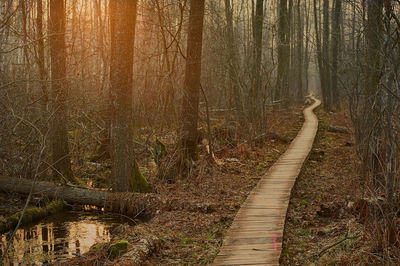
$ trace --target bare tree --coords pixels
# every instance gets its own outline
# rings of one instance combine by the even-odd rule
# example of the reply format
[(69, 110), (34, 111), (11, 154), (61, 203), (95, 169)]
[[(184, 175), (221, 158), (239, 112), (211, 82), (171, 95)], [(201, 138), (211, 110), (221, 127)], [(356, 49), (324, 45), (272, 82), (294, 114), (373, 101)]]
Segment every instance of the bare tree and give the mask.
[(330, 48), (330, 15), (329, 8), (330, 0), (323, 0), (323, 34), (322, 53), (323, 61), (322, 59), (323, 67), (323, 76), (324, 76), (322, 85), (326, 93), (326, 98), (324, 102), (324, 107), (326, 110), (330, 110), (332, 106), (332, 99), (331, 80), (331, 76), (330, 71), (331, 73), (330, 58), (329, 54)]
[(133, 47), (134, 43), (136, 18), (136, 12), (137, 0), (111, 0), (110, 5), (111, 41), (111, 62), (110, 79), (112, 103), (112, 131), (111, 135), (112, 141), (112, 187), (114, 192), (131, 191), (130, 180), (134, 167), (133, 140), (133, 125), (132, 92), (133, 82), (132, 78), (133, 70), (133, 55), (134, 51)]
[(340, 38), (340, 28), (341, 6), (341, 0), (336, 0), (335, 2), (335, 6), (333, 14), (334, 14), (332, 22), (332, 78), (331, 84), (332, 88), (332, 101), (334, 105), (339, 106), (339, 96), (338, 79), (339, 57), (338, 52), (339, 54)]
[(288, 91), (288, 83), (287, 74), (289, 70), (289, 50), (290, 46), (289, 41), (288, 16), (287, 5), (287, 0), (280, 0), (279, 4), (278, 33), (278, 59), (277, 82), (275, 94), (275, 100), (281, 100), (287, 95)]
[(46, 112), (48, 101), (48, 93), (46, 83), (47, 75), (45, 65), (45, 52), (44, 39), (45, 37), (43, 33), (43, 9), (42, 0), (37, 0), (36, 6), (37, 10), (37, 18), (36, 22), (37, 36), (37, 64), (39, 69), (39, 73), (42, 95), (42, 101), (41, 99), (42, 107), (42, 112)]
[(262, 104), (261, 97), (262, 82), (261, 73), (262, 56), (262, 52), (263, 42), (262, 44), (263, 36), (263, 22), (264, 16), (263, 12), (264, 6), (264, 0), (257, 0), (256, 3), (255, 14), (253, 26), (253, 34), (254, 38), (253, 55), (252, 80), (250, 90), (248, 103), (249, 115), (251, 119), (256, 123), (260, 118), (262, 110), (261, 105)]
[(298, 0), (297, 3), (297, 46), (296, 44), (297, 50), (296, 48), (297, 56), (297, 101), (302, 102), (304, 96), (303, 85), (303, 59), (304, 37), (304, 13), (302, 13), (301, 2), (302, 1)]
[(190, 160), (197, 160), (199, 157), (197, 144), (198, 146), (198, 117), (199, 101), (201, 69), (202, 47), (204, 15), (205, 0), (190, 0), (190, 8), (188, 34), (186, 64), (184, 91), (181, 118), (182, 116), (180, 138), (180, 147), (182, 151), (183, 158), (186, 158)]
[(236, 42), (234, 37), (233, 22), (233, 8), (231, 5), (231, 0), (225, 0), (225, 14), (227, 26), (227, 33), (226, 40), (228, 49), (227, 58), (228, 63), (229, 75), (231, 86), (233, 90), (232, 91), (233, 96), (236, 109), (240, 114), (243, 110), (242, 97), (240, 88), (240, 84), (238, 74), (238, 66), (237, 53), (236, 48), (237, 50)]
[(50, 0), (50, 45), (51, 67), (51, 80), (52, 114), (51, 133), (52, 153), (54, 172), (55, 177), (61, 175), (68, 180), (73, 181), (73, 174), (71, 168), (70, 153), (68, 144), (67, 121), (67, 102), (68, 88), (66, 84), (66, 57), (65, 34), (65, 8), (63, 0)]
[[(365, 99), (363, 117), (363, 134), (361, 142), (364, 146), (364, 154), (366, 154), (368, 159), (364, 162), (365, 170), (370, 172), (377, 186), (381, 177), (381, 175), (379, 154), (381, 153), (380, 148), (381, 123), (377, 116), (377, 114), (382, 106), (382, 104), (378, 95), (378, 86), (381, 76), (380, 67), (381, 69), (381, 45), (383, 30), (382, 15), (383, 9), (383, 0), (369, 0), (367, 13), (368, 17), (366, 24), (366, 32), (365, 34), (367, 47), (366, 62), (366, 70), (364, 95)], [(376, 108), (371, 108), (373, 106)]]

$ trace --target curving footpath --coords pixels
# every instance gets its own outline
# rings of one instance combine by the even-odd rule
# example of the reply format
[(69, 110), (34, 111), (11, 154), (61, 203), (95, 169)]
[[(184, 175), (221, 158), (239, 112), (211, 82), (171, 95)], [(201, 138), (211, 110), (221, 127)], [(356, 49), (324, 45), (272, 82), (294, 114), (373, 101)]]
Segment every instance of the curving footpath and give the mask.
[(228, 232), (223, 241), (222, 247), (213, 264), (214, 265), (279, 265), (286, 214), (292, 188), (300, 171), (312, 148), (315, 136), (318, 129), (318, 119), (312, 111), (322, 103), (318, 100), (314, 98), (315, 102), (312, 106), (308, 107), (303, 111), (305, 120), (302, 128), (285, 153), (279, 159), (268, 171), (248, 197), (237, 214)]

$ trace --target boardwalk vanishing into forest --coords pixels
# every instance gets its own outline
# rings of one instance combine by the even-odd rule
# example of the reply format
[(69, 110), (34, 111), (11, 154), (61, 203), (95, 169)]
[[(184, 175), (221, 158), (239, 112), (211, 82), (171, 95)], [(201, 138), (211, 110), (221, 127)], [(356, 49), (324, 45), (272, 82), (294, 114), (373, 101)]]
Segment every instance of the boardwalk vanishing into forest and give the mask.
[(219, 253), (214, 262), (214, 265), (279, 265), (286, 214), (291, 192), (297, 177), (312, 148), (315, 136), (318, 129), (318, 119), (312, 111), (322, 103), (315, 98), (315, 103), (304, 110), (304, 115), (305, 121), (302, 128), (287, 150), (269, 170), (248, 197), (237, 214), (227, 234), (224, 239)]

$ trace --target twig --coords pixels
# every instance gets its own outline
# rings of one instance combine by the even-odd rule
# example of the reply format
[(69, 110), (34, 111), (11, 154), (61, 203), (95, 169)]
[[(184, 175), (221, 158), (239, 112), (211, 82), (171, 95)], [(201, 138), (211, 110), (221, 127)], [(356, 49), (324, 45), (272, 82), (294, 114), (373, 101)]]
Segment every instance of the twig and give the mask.
[(361, 235), (358, 235), (354, 236), (347, 236), (344, 238), (325, 248), (317, 255), (318, 258), (328, 250), (334, 247), (347, 240), (355, 239), (359, 237)]
[(209, 150), (209, 154), (210, 158), (213, 158), (213, 144), (212, 137), (211, 126), (209, 113), (209, 109), (208, 100), (204, 90), (201, 84), (200, 83), (200, 88), (204, 98), (206, 106), (207, 124), (208, 138)]
[(143, 209), (134, 216), (133, 219), (135, 219), (139, 216), (144, 212), (145, 212), (145, 208)]

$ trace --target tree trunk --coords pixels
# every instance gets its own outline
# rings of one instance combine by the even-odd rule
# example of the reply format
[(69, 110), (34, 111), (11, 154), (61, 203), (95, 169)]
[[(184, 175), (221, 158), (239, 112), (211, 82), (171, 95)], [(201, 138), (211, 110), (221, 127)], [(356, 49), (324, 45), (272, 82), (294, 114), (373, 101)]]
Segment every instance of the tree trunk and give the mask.
[(230, 82), (232, 89), (233, 96), (236, 109), (238, 113), (241, 113), (243, 110), (240, 87), (238, 79), (238, 74), (237, 67), (238, 65), (236, 52), (236, 48), (233, 30), (233, 11), (230, 2), (232, 0), (225, 0), (225, 14), (227, 22), (227, 34), (228, 58), (227, 57), (228, 65)]
[(288, 23), (287, 4), (287, 0), (280, 0), (279, 5), (279, 10), (278, 39), (278, 63), (277, 82), (275, 94), (275, 100), (282, 100), (286, 94), (288, 89), (288, 77), (287, 79), (289, 68), (289, 54)]
[(50, 45), (51, 67), (51, 77), (52, 81), (51, 85), (52, 107), (51, 136), (52, 150), (52, 154), (54, 174), (55, 177), (61, 175), (68, 180), (73, 181), (73, 174), (71, 169), (70, 154), (68, 143), (67, 122), (67, 94), (68, 96), (66, 81), (66, 57), (65, 34), (65, 15), (64, 0), (50, 0), (50, 19), (49, 23), (50, 33)]
[(262, 84), (261, 75), (262, 53), (263, 22), (263, 0), (257, 0), (256, 4), (254, 21), (253, 28), (254, 43), (253, 50), (253, 57), (252, 80), (252, 85), (250, 89), (249, 100), (248, 104), (249, 110), (249, 114), (250, 118), (254, 121), (260, 121), (258, 120), (260, 117), (262, 108), (261, 107), (261, 90)]
[(367, 76), (366, 74), (367, 82), (365, 89), (366, 95), (370, 104), (374, 100), (372, 96), (375, 94), (380, 77), (380, 59), (381, 49), (382, 35), (383, 29), (382, 20), (383, 0), (368, 0), (368, 18), (366, 28), (367, 55)]
[(314, 0), (314, 25), (315, 27), (316, 45), (317, 60), (318, 64), (320, 81), (322, 96), (324, 104), (324, 106), (327, 101), (326, 95), (327, 95), (326, 91), (326, 87), (324, 86), (325, 82), (324, 77), (324, 66), (322, 56), (321, 39), (319, 23), (319, 18), (317, 10), (317, 2), (318, 1)]
[(307, 1), (305, 4), (305, 32), (306, 30), (305, 37), (306, 35), (304, 54), (304, 64), (305, 84), (305, 92), (307, 95), (309, 88), (309, 64), (310, 60), (309, 53), (310, 37), (309, 39), (310, 31), (310, 22), (309, 24), (310, 18), (310, 11), (311, 3)]
[(130, 181), (134, 166), (133, 141), (133, 103), (132, 105), (133, 68), (134, 44), (137, 0), (111, 0), (110, 5), (111, 41), (111, 57), (110, 80), (112, 104), (112, 131), (111, 135), (112, 149), (112, 186), (113, 192), (120, 192), (131, 191)]
[(26, 83), (26, 94), (27, 98), (30, 93), (30, 77), (31, 73), (30, 58), (28, 46), (28, 31), (27, 31), (29, 19), (28, 18), (26, 1), (29, 6), (29, 2), (25, 0), (20, 0), (19, 5), (20, 3), (20, 7), (22, 18), (22, 25), (23, 37), (22, 35), (23, 42), (24, 60), (24, 64), (26, 67), (26, 71), (25, 69), (27, 82)]
[(364, 95), (365, 99), (364, 104), (363, 131), (364, 132), (363, 139), (359, 140), (363, 147), (363, 153), (367, 156), (364, 162), (365, 171), (369, 172), (370, 175), (376, 188), (380, 188), (384, 182), (383, 177), (382, 161), (384, 161), (383, 156), (384, 153), (381, 145), (382, 125), (382, 121), (379, 115), (382, 111), (382, 96), (378, 87), (381, 77), (381, 60), (383, 36), (383, 0), (367, 0), (367, 17), (365, 33), (367, 49), (366, 60), (366, 70)]
[(43, 24), (43, 9), (42, 0), (37, 0), (37, 19), (36, 23), (37, 29), (37, 50), (38, 55), (37, 58), (37, 62), (39, 70), (40, 81), (42, 93), (42, 100), (41, 100), (43, 112), (46, 112), (47, 108), (48, 100), (48, 93), (46, 85), (46, 78), (45, 59), (44, 45)]
[(338, 76), (339, 58), (338, 58), (340, 39), (339, 41), (340, 31), (340, 27), (341, 5), (341, 0), (336, 0), (334, 11), (334, 18), (332, 22), (332, 83), (331, 81), (332, 89), (332, 94), (333, 98), (332, 100), (334, 105), (339, 106), (339, 99)]
[(326, 102), (324, 102), (325, 111), (326, 110), (330, 110), (332, 106), (332, 92), (331, 88), (330, 61), (329, 55), (330, 37), (330, 23), (329, 4), (330, 0), (324, 0), (323, 3), (323, 16), (324, 20), (323, 27), (323, 43), (322, 50), (323, 58), (323, 62), (324, 68), (323, 66), (324, 83), (322, 86), (326, 87), (325, 88), (326, 94)]
[[(108, 68), (109, 60), (107, 60), (107, 56), (105, 46), (104, 38), (105, 34), (104, 25), (104, 21), (102, 17), (102, 0), (95, 0), (95, 8), (97, 20), (99, 25), (98, 34), (98, 42), (101, 58), (102, 67), (101, 68), (101, 89), (100, 94), (103, 99), (107, 99), (110, 94), (110, 92), (107, 88), (106, 84), (108, 72)], [(111, 156), (110, 148), (111, 142), (111, 109), (110, 102), (108, 101), (104, 104), (104, 108), (102, 111), (102, 117), (104, 121), (104, 129), (100, 137), (100, 145), (97, 151), (96, 155), (93, 159), (94, 161), (98, 160), (102, 158), (110, 158)], [(106, 8), (107, 3), (105, 3)]]
[(190, 3), (189, 26), (188, 30), (187, 51), (186, 66), (181, 118), (182, 116), (181, 129), (180, 135), (181, 133), (180, 147), (182, 150), (182, 159), (198, 160), (199, 156), (198, 151), (198, 134), (197, 130), (198, 122), (199, 97), (201, 77), (202, 42), (203, 36), (204, 10), (205, 4), (205, 0), (191, 0)]
[[(288, 51), (289, 55), (288, 64), (288, 71), (287, 75), (290, 77), (298, 77), (296, 76), (295, 59), (295, 50), (296, 52), (295, 45), (295, 26), (294, 22), (295, 22), (293, 14), (294, 14), (293, 9), (293, 0), (288, 0), (288, 39), (289, 49)], [(284, 97), (286, 100), (286, 105), (288, 106), (290, 100), (292, 100), (294, 95), (296, 95), (296, 93), (294, 89), (296, 83), (295, 78), (289, 78), (288, 81), (288, 90)]]
[(301, 12), (301, 2), (302, 1), (298, 0), (297, 5), (297, 60), (297, 101), (302, 103), (304, 95), (303, 86), (303, 58), (304, 36), (304, 13)]

